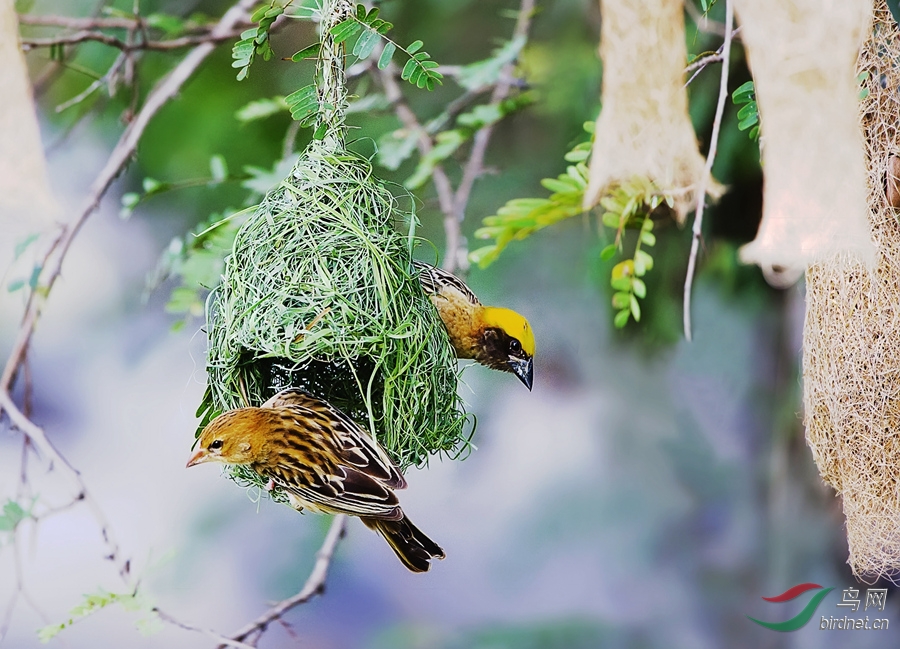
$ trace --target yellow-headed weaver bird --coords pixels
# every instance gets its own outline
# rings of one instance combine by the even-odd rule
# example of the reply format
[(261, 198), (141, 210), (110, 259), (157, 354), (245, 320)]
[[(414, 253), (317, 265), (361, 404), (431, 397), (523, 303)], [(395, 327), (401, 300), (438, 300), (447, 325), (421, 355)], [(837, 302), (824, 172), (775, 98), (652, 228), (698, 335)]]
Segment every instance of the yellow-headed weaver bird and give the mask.
[(413, 261), (414, 268), (419, 272), (420, 283), (436, 308), (459, 358), (472, 359), (490, 368), (514, 373), (530, 391), (533, 383), (533, 358), (535, 351), (534, 335), (528, 321), (518, 313), (509, 309), (483, 305), (465, 283), (451, 273), (421, 262)]
[(406, 567), (413, 572), (427, 572), (432, 558), (443, 559), (445, 555), (442, 549), (418, 529), (405, 515), (394, 492), (407, 486), (403, 475), (381, 447), (357, 424), (326, 402), (295, 388), (289, 388), (278, 393), (260, 407), (247, 407), (223, 413), (210, 422), (199, 436), (197, 449), (188, 462), (187, 468), (207, 461), (247, 466), (268, 481), (268, 488), (279, 487), (285, 492), (291, 505), (299, 511), (306, 509), (317, 513), (357, 515), (363, 523), (383, 536)]

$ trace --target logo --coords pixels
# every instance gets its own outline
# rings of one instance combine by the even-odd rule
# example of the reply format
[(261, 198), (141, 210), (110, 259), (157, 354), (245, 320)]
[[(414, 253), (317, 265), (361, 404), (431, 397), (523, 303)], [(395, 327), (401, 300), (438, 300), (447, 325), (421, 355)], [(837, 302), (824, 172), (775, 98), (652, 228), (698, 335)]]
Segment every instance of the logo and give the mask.
[(804, 583), (793, 586), (781, 594), (773, 597), (762, 597), (765, 601), (773, 603), (782, 603), (790, 601), (811, 590), (818, 590), (801, 612), (791, 619), (781, 622), (767, 622), (747, 616), (752, 622), (771, 630), (784, 632), (795, 631), (806, 625), (813, 616), (824, 598), (834, 589), (832, 587), (826, 588), (814, 583)]
[[(753, 622), (770, 630), (784, 632), (795, 631), (803, 627), (809, 622), (824, 599), (834, 588), (826, 588), (814, 583), (801, 583), (790, 588), (782, 594), (772, 597), (762, 597), (765, 601), (778, 604), (791, 601), (809, 591), (818, 591), (810, 599), (804, 608), (794, 617), (782, 622), (768, 622), (747, 616)], [(854, 613), (865, 613), (869, 611), (886, 611), (887, 588), (867, 588), (864, 599), (860, 599), (860, 589), (851, 587), (843, 589), (841, 601), (836, 604), (837, 609), (849, 609)], [(885, 618), (876, 618), (870, 619), (869, 615), (851, 617), (844, 613), (843, 617), (822, 615), (819, 624), (819, 630), (888, 630), (889, 620)]]

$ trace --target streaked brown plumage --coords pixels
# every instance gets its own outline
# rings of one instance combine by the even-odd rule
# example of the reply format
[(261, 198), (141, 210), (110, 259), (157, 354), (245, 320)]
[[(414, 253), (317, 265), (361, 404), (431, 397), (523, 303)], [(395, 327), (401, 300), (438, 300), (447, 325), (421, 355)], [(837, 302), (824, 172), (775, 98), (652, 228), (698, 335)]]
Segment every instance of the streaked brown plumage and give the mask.
[(432, 558), (444, 559), (444, 551), (409, 521), (400, 506), (394, 490), (406, 488), (406, 480), (383, 449), (357, 424), (326, 402), (292, 387), (279, 393), (259, 407), (242, 408), (224, 413), (208, 424), (199, 437), (197, 450), (188, 462), (188, 467), (205, 462), (246, 465), (272, 484), (284, 490), (295, 509), (330, 514), (346, 514), (360, 517), (363, 523), (383, 536), (407, 568), (415, 572), (428, 571)]
[(459, 358), (472, 359), (491, 368), (514, 373), (531, 391), (533, 381), (533, 359), (535, 348), (533, 332), (527, 320), (515, 311), (499, 307), (484, 306), (470, 289), (460, 279), (444, 270), (416, 261), (413, 268), (418, 271), (420, 283), (436, 308)]

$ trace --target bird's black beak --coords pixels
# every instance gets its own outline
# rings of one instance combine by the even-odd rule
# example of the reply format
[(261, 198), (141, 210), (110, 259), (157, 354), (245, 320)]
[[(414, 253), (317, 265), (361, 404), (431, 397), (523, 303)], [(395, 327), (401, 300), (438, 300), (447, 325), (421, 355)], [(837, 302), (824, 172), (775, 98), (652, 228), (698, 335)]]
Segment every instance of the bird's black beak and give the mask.
[(511, 370), (531, 392), (532, 389), (533, 381), (533, 359), (531, 358), (526, 359), (510, 358), (508, 364)]

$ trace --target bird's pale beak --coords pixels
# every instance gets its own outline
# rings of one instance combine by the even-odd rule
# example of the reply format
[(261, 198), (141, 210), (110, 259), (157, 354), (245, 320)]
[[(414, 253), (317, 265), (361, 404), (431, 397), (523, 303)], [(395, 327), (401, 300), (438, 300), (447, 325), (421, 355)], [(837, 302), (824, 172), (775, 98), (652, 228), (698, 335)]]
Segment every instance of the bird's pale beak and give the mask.
[(189, 468), (198, 464), (210, 461), (213, 459), (206, 450), (200, 447), (191, 457), (187, 463), (186, 468)]
[(508, 364), (511, 370), (522, 382), (529, 390), (532, 390), (533, 380), (533, 359), (531, 358), (526, 359), (510, 358)]

